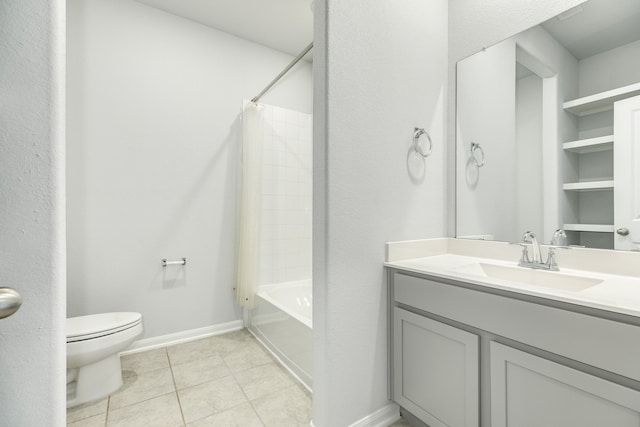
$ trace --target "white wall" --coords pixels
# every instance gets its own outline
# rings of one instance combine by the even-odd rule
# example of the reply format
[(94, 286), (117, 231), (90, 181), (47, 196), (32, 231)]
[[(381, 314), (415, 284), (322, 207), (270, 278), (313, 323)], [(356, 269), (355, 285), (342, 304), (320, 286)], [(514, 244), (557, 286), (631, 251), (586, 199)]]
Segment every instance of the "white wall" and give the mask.
[(13, 316), (0, 320), (0, 424), (8, 426), (26, 426), (65, 425), (65, 373), (64, 314), (65, 300), (64, 191), (64, 1), (38, 0), (4, 0), (0, 9), (0, 100), (0, 234), (0, 250), (1, 254), (0, 285), (14, 287), (23, 296), (23, 305)]
[[(229, 322), (242, 317), (233, 302), (234, 240), (238, 154), (242, 100), (252, 98), (291, 60), (290, 56), (131, 1), (70, 0), (68, 6), (68, 256), (68, 316), (108, 311), (140, 311), (143, 315), (146, 338)], [(311, 111), (311, 66), (303, 62), (261, 100), (265, 102), (305, 112)], [(159, 260), (187, 257), (187, 266), (162, 268)]]
[[(516, 43), (510, 38), (460, 62), (457, 69), (457, 100), (459, 104), (456, 129), (457, 159), (457, 204), (456, 219), (458, 236), (489, 236), (498, 240), (510, 240), (516, 231), (515, 213), (517, 196), (516, 189), (516, 118), (515, 114), (516, 94), (515, 88), (516, 74)], [(479, 144), (484, 155), (484, 166), (478, 167), (471, 155), (471, 142)], [(474, 156), (481, 161), (482, 154), (476, 152)]]
[(515, 228), (516, 233), (522, 233), (527, 230), (532, 231), (538, 236), (544, 236), (543, 217), (544, 199), (542, 178), (544, 174), (542, 152), (543, 131), (542, 126), (543, 115), (542, 98), (543, 82), (538, 75), (533, 74), (516, 81), (516, 166), (516, 191), (517, 199), (516, 203)]
[[(387, 405), (387, 307), (386, 278), (382, 265), (386, 241), (444, 236), (445, 231), (444, 214), (444, 161), (446, 141), (444, 135), (444, 101), (446, 92), (447, 0), (390, 2), (315, 0), (316, 21), (314, 61), (315, 92), (314, 121), (314, 307), (320, 308), (314, 312), (314, 425), (321, 427), (349, 425)], [(410, 154), (412, 133), (415, 126), (427, 128), (434, 140), (433, 154), (422, 163)]]
[(544, 219), (538, 234), (538, 241), (549, 242), (555, 230), (570, 222), (564, 214), (572, 196), (561, 190), (563, 183), (573, 181), (568, 178), (575, 154), (565, 152), (562, 148), (562, 143), (577, 139), (577, 122), (576, 117), (560, 108), (563, 101), (577, 97), (578, 90), (578, 64), (576, 59), (541, 26), (537, 26), (514, 36), (519, 48), (521, 60), (530, 61), (529, 66), (543, 78), (542, 83), (542, 168), (537, 175), (541, 178), (543, 197), (540, 201)]
[(583, 59), (579, 61), (579, 87), (580, 91), (579, 96), (585, 96), (619, 87), (640, 82), (640, 40), (633, 42)]

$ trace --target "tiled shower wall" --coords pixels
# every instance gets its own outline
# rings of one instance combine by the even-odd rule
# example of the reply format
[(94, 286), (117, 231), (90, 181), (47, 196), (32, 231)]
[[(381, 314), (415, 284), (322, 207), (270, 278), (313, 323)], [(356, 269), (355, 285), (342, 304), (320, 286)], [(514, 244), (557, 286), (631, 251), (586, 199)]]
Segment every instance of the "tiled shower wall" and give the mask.
[(311, 275), (312, 219), (311, 215), (312, 199), (312, 115), (277, 107), (262, 104), (265, 109), (263, 156), (262, 219), (261, 244), (260, 285), (310, 279)]

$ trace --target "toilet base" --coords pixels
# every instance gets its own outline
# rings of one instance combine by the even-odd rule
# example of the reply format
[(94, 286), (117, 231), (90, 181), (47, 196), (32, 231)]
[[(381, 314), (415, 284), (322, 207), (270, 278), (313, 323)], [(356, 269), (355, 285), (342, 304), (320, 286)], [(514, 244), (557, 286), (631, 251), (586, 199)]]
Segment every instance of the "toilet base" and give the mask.
[(73, 369), (67, 369), (67, 408), (77, 406), (92, 401), (101, 399), (118, 390), (123, 385), (120, 357), (118, 352), (101, 360), (94, 363)]

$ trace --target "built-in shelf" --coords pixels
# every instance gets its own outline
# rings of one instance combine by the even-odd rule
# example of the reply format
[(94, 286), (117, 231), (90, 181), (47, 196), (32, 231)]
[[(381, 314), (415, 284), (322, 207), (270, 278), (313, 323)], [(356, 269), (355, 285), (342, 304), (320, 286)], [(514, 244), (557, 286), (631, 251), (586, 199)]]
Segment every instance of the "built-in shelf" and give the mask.
[(626, 86), (584, 97), (569, 101), (563, 103), (563, 108), (567, 111), (579, 116), (582, 116), (608, 110), (613, 108), (613, 103), (620, 100), (634, 96), (640, 95), (640, 83), (636, 83), (631, 85)]
[(600, 181), (590, 181), (571, 183), (567, 183), (563, 184), (563, 189), (566, 191), (601, 191), (606, 190), (613, 189), (614, 184), (614, 180), (604, 180)]
[(610, 233), (614, 232), (614, 225), (602, 224), (564, 224), (562, 228), (566, 231), (571, 231), (592, 232)]
[(605, 136), (567, 142), (563, 144), (563, 150), (581, 154), (598, 152), (612, 150), (614, 138), (612, 134)]

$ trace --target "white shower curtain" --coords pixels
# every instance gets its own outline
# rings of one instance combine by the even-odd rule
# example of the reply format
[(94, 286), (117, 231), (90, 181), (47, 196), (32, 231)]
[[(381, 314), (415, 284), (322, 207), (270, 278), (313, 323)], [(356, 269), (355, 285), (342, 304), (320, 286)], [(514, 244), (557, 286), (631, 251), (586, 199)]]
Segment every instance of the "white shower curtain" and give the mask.
[(242, 173), (240, 195), (240, 206), (237, 248), (236, 271), (236, 302), (241, 306), (251, 308), (254, 304), (255, 294), (258, 284), (261, 218), (262, 181), (262, 158), (264, 127), (264, 107), (248, 102), (243, 109), (242, 128)]

